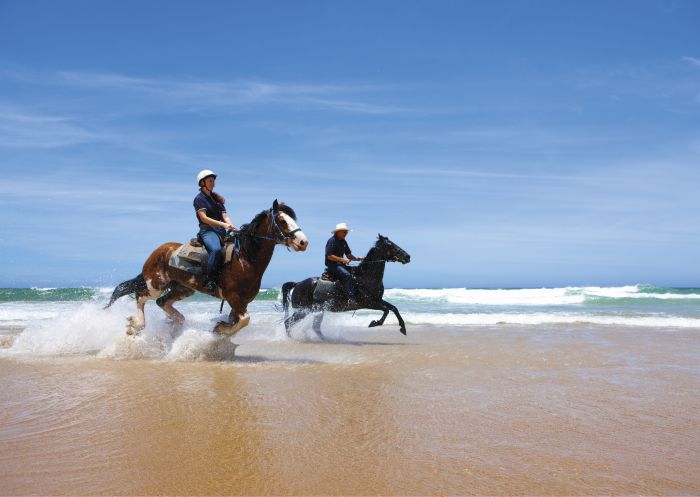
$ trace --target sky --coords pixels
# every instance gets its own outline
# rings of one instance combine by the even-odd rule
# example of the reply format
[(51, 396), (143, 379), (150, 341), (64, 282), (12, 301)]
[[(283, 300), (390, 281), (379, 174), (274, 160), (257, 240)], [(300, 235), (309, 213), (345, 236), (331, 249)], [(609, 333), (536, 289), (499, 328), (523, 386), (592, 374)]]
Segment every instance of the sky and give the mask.
[(385, 286), (498, 288), (625, 285), (700, 286), (700, 201), (700, 2), (675, 0), (535, 1), (204, 1), (0, 0), (0, 287), (110, 286), (139, 274), (144, 259), (162, 242), (187, 240), (198, 231), (193, 206), (197, 171), (206, 168), (218, 172), (217, 187), (235, 224), (247, 222), (278, 198), (294, 208), (311, 245), (306, 253), (292, 253), (278, 247), (262, 282), (266, 288), (321, 273), (325, 243), (336, 223), (347, 222), (353, 230), (347, 239), (355, 255), (364, 255), (381, 232), (412, 255), (410, 265), (388, 264)]

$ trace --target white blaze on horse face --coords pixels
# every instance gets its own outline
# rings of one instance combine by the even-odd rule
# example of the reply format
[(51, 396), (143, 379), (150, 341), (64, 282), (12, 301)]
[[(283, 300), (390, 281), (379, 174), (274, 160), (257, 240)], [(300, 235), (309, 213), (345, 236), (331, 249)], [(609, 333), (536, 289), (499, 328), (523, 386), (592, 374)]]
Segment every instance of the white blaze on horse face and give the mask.
[[(307, 238), (303, 231), (299, 230), (301, 231), (297, 231), (291, 236), (295, 237), (289, 240), (289, 245), (293, 250), (298, 251), (305, 251), (309, 243)], [(288, 215), (284, 213), (280, 213), (280, 216), (286, 221), (287, 225), (287, 232), (291, 232), (295, 230), (299, 229), (299, 227), (295, 220)]]

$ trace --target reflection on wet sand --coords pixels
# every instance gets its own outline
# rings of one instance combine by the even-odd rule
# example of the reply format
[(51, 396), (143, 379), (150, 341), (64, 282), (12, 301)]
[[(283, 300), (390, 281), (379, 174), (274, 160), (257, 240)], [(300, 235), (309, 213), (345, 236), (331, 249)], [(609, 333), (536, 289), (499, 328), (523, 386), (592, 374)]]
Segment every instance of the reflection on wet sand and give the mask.
[(390, 332), (346, 335), (348, 343), (248, 342), (239, 347), (237, 360), (218, 362), (117, 361), (97, 358), (0, 359), (3, 387), (0, 391), (0, 488), (2, 494), (339, 494), (567, 494), (636, 493), (691, 494), (700, 492), (695, 460), (700, 442), (700, 379), (698, 334), (695, 330), (525, 329), (513, 328), (420, 329), (406, 339)]

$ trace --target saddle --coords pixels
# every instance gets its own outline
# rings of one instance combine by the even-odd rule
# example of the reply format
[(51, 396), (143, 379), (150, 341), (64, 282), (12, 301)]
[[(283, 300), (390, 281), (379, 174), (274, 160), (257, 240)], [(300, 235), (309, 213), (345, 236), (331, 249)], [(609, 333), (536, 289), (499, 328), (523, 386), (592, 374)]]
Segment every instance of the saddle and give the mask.
[[(313, 296), (314, 301), (323, 301), (335, 297), (341, 297), (346, 295), (345, 291), (339, 279), (335, 276), (329, 273), (326, 268), (314, 287)], [(353, 284), (357, 287), (355, 279), (355, 267), (349, 267), (345, 266), (353, 276)]]
[[(325, 281), (336, 282), (340, 280), (335, 276), (329, 273), (328, 269), (325, 269), (320, 278), (320, 279)], [(354, 278), (355, 274), (354, 271), (355, 267), (347, 267), (346, 265), (346, 269), (353, 275)]]
[[(171, 266), (199, 276), (206, 276), (207, 269), (208, 253), (204, 246), (198, 238), (193, 238), (188, 242), (183, 244), (170, 256), (169, 265)], [(234, 252), (234, 244), (231, 240), (227, 240), (223, 245), (224, 257), (224, 265), (232, 260)]]

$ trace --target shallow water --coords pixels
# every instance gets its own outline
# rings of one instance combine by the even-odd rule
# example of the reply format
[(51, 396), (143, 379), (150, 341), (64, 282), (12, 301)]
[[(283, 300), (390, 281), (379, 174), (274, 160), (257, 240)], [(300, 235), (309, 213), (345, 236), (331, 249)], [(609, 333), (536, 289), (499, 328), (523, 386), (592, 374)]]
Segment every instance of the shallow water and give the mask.
[[(357, 319), (365, 326), (368, 317), (345, 315), (329, 319), (328, 341), (318, 341), (305, 323), (289, 341), (276, 321), (260, 322), (235, 338), (238, 348), (213, 339), (205, 327), (213, 316), (200, 316), (174, 340), (164, 323), (153, 318), (149, 338), (130, 350), (121, 335), (124, 322), (119, 307), (114, 318), (93, 329), (73, 314), (21, 332), (0, 357), (2, 420), (0, 424), (0, 493), (5, 494), (254, 494), (354, 494), (699, 494), (697, 462), (700, 439), (700, 329), (566, 325), (534, 326), (410, 326), (407, 338), (399, 334), (395, 323), (370, 330), (353, 324)], [(59, 328), (61, 338), (51, 348), (38, 346)], [(82, 326), (73, 337), (69, 329)]]

